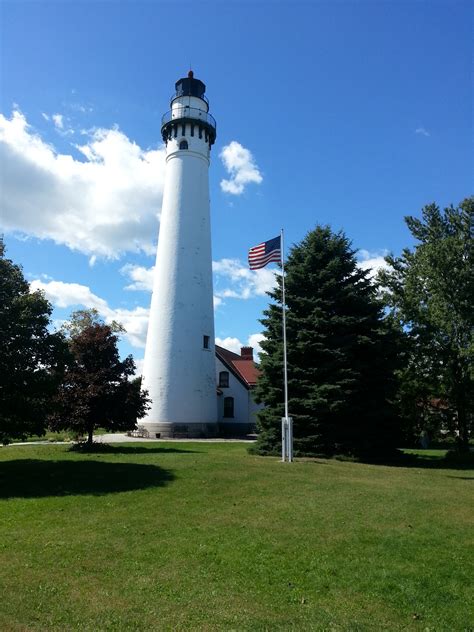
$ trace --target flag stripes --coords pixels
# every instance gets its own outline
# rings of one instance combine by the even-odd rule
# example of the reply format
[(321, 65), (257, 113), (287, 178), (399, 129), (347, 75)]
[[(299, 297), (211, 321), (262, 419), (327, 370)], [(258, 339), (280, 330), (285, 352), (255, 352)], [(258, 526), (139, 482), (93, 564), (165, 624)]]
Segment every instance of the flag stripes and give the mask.
[(248, 256), (249, 267), (253, 270), (262, 268), (271, 262), (281, 262), (281, 237), (277, 237), (266, 242), (261, 243), (254, 247), (250, 248)]

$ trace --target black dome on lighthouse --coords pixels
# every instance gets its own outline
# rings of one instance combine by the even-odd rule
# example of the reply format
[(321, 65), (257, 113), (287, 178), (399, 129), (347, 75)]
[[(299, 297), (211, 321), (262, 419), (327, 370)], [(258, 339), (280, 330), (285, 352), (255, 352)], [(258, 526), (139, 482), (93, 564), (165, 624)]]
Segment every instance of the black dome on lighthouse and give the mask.
[(176, 93), (175, 93), (174, 97), (191, 96), (203, 99), (206, 88), (205, 84), (201, 81), (194, 78), (193, 70), (190, 70), (187, 77), (179, 79), (175, 84)]
[[(196, 133), (199, 139), (204, 138), (211, 148), (216, 138), (216, 121), (209, 112), (209, 102), (205, 94), (206, 85), (195, 77), (191, 69), (186, 77), (179, 79), (175, 84), (176, 92), (172, 96), (170, 102), (171, 109), (163, 115), (161, 130), (163, 140), (166, 144), (171, 138), (177, 138), (179, 128), (181, 136), (185, 136), (188, 128), (191, 137)], [(201, 103), (192, 101), (192, 98), (200, 99)]]

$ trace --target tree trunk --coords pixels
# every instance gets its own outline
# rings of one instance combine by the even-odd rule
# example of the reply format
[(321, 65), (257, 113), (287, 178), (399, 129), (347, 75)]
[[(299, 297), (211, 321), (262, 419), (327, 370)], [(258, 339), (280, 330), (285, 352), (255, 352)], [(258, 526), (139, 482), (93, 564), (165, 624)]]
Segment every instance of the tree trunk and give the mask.
[(93, 442), (93, 430), (94, 430), (93, 426), (88, 429), (88, 440), (87, 442), (88, 446), (92, 446)]

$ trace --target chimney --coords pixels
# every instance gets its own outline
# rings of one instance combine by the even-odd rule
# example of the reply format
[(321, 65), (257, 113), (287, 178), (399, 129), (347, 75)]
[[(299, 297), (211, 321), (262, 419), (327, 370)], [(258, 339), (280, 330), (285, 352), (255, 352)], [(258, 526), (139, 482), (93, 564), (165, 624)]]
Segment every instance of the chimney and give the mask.
[(253, 348), (251, 347), (247, 346), (245, 347), (241, 347), (241, 357), (244, 361), (245, 360), (253, 361)]

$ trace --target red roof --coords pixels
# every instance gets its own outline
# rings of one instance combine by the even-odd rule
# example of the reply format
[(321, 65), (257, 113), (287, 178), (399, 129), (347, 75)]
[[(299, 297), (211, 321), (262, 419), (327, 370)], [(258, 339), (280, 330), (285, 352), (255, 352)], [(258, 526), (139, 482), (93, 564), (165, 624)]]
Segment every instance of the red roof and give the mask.
[(260, 371), (258, 367), (253, 360), (253, 355), (249, 353), (248, 348), (244, 348), (242, 355), (237, 354), (222, 347), (216, 344), (215, 346), (216, 354), (218, 357), (247, 388), (251, 388), (256, 384)]

